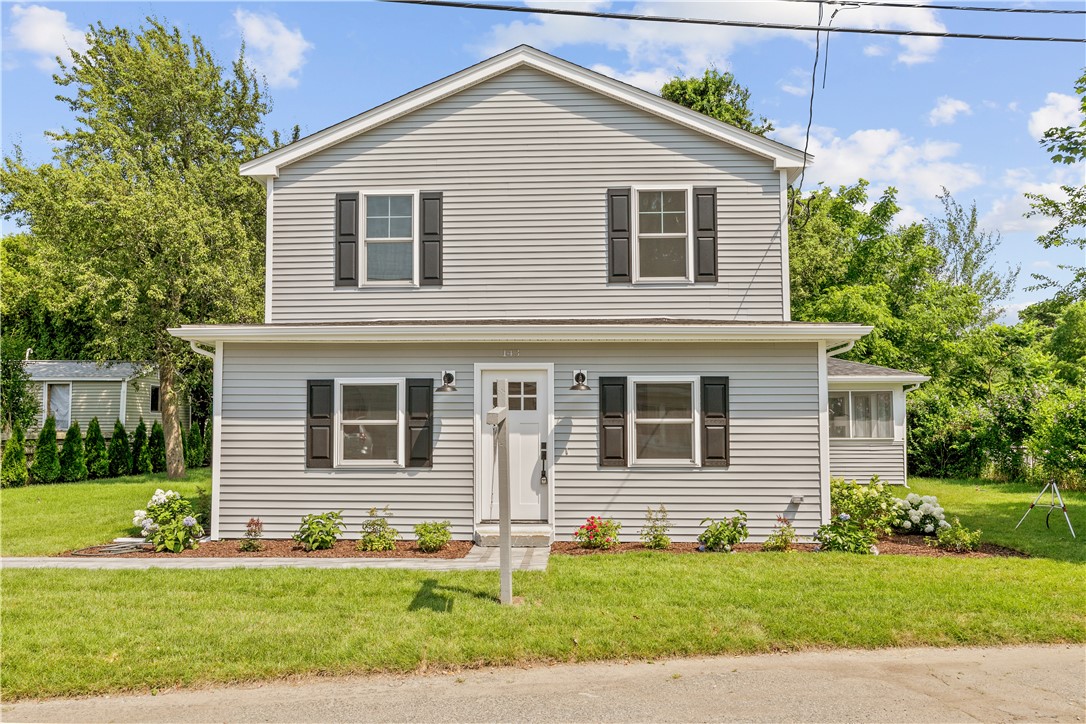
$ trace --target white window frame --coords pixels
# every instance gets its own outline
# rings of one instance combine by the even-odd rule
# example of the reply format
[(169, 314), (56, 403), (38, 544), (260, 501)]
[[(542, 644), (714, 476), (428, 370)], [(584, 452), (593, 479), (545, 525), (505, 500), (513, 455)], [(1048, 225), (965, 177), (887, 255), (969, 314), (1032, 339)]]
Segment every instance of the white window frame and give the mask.
[[(688, 468), (701, 466), (701, 436), (699, 427), (701, 420), (700, 377), (693, 375), (680, 375), (676, 376), (627, 376), (627, 447), (630, 457), (630, 467), (644, 467)], [(637, 458), (636, 429), (637, 422), (636, 405), (637, 384), (652, 384), (654, 383), (682, 383), (689, 384), (691, 388), (691, 415), (692, 459), (663, 459), (659, 458), (641, 459)], [(670, 421), (665, 424), (679, 424)]]
[[(872, 389), (829, 389), (828, 397), (838, 394), (843, 394), (847, 396), (847, 404), (849, 424), (848, 429), (849, 435), (845, 437), (836, 437), (831, 435), (831, 429), (827, 428), (827, 435), (830, 440), (867, 440), (888, 441), (897, 439), (897, 404), (896, 393), (895, 389), (879, 388)], [(854, 421), (852, 399), (853, 393), (867, 394), (872, 393), (886, 393), (890, 395), (891, 403), (890, 427), (892, 432), (890, 436), (867, 437), (855, 436), (853, 426)], [(827, 426), (831, 424), (827, 414)]]
[[(419, 287), (420, 250), (419, 233), (420, 191), (416, 189), (361, 189), (359, 193), (361, 203), (359, 211), (361, 229), (359, 262), (359, 285), (363, 287)], [(371, 196), (408, 196), (412, 198), (411, 229), (412, 255), (412, 276), (410, 280), (368, 281), (366, 268), (368, 256), (367, 199)], [(406, 238), (377, 240), (373, 243), (385, 243), (394, 241), (403, 242)]]
[[(694, 283), (693, 207), (692, 202), (695, 186), (660, 184), (661, 185), (644, 184), (633, 186), (631, 204), (631, 260), (634, 283), (645, 285), (656, 284), (672, 285), (677, 284), (690, 284)], [(640, 269), (640, 195), (644, 192), (666, 192), (669, 191), (683, 191), (685, 196), (686, 230), (686, 277), (642, 277)], [(670, 234), (659, 234), (660, 237), (675, 236)]]
[(65, 386), (69, 387), (67, 418), (67, 425), (64, 425), (62, 430), (59, 424), (57, 430), (58, 434), (63, 434), (71, 424), (72, 420), (72, 399), (73, 385), (71, 381), (56, 381), (43, 383), (42, 406), (42, 419), (41, 424), (44, 425), (49, 415), (50, 408), (49, 401), (49, 393), (50, 387), (57, 386)]
[[(335, 467), (350, 468), (405, 468), (405, 456), (406, 382), (405, 378), (389, 378), (369, 377), (367, 378), (344, 378), (334, 380), (335, 390), (335, 429)], [(395, 385), (397, 389), (397, 461), (387, 461), (343, 460), (343, 437), (342, 428), (344, 424), (357, 424), (352, 421), (344, 421), (342, 412), (343, 408), (343, 387), (355, 385), (377, 386), (382, 385)]]

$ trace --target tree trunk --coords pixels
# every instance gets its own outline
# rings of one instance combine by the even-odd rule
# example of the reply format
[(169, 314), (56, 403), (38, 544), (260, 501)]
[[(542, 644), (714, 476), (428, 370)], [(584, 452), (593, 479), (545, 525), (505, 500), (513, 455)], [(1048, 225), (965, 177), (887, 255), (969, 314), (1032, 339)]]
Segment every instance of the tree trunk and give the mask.
[(167, 476), (171, 479), (177, 479), (185, 477), (186, 471), (180, 424), (178, 413), (178, 403), (176, 387), (176, 369), (171, 355), (167, 352), (161, 355), (158, 362), (160, 375), (160, 394), (162, 414), (162, 423), (165, 440)]

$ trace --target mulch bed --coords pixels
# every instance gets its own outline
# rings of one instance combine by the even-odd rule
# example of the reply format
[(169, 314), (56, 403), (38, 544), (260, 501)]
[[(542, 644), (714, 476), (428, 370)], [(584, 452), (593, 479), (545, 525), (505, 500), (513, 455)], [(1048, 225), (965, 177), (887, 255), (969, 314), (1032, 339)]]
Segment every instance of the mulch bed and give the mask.
[[(465, 557), (474, 545), (471, 541), (451, 541), (441, 550), (432, 553), (420, 551), (412, 541), (398, 541), (394, 551), (365, 552), (356, 550), (356, 540), (338, 540), (332, 549), (307, 552), (294, 540), (266, 539), (262, 541), (263, 550), (256, 552), (241, 552), (239, 548), (240, 540), (225, 540), (202, 542), (196, 550), (186, 550), (178, 554), (165, 552), (156, 554), (148, 544), (140, 551), (122, 554), (126, 558), (264, 558), (279, 557), (302, 558), (417, 558), (456, 559)], [(77, 551), (84, 555), (92, 554), (107, 546), (98, 546)], [(71, 551), (61, 555), (72, 556), (76, 551)]]

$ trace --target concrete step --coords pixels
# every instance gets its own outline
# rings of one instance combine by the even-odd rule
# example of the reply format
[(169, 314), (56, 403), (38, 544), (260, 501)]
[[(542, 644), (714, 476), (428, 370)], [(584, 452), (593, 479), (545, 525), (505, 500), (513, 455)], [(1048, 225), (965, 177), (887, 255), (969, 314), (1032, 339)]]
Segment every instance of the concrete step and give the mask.
[[(512, 546), (529, 548), (542, 547), (549, 547), (553, 539), (553, 531), (550, 525), (542, 524), (512, 524)], [(476, 527), (474, 538), (476, 545), (488, 547), (496, 547), (500, 545), (499, 530), (497, 524), (481, 524)]]

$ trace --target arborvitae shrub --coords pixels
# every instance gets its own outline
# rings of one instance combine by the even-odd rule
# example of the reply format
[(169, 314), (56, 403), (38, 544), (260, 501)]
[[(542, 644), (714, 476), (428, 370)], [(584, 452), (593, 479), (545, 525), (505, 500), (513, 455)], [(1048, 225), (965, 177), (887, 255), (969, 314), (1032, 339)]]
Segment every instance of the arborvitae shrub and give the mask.
[(200, 467), (203, 465), (204, 453), (204, 449), (201, 431), (198, 423), (194, 422), (190, 427), (185, 454), (185, 462), (187, 467), (192, 468)]
[(84, 444), (86, 464), (89, 478), (94, 479), (109, 477), (109, 460), (105, 441), (100, 428), (98, 418), (94, 417), (89, 424)]
[(131, 473), (134, 475), (148, 474), (152, 472), (152, 464), (147, 436), (146, 425), (141, 417), (132, 439), (132, 464)]
[(0, 486), (5, 487), (20, 487), (28, 484), (28, 473), (25, 448), (26, 443), (24, 431), (17, 422), (13, 427), (12, 435), (5, 445), (2, 460), (0, 464)]
[(78, 421), (73, 421), (67, 431), (60, 454), (61, 479), (66, 482), (76, 482), (86, 480), (88, 476), (88, 470), (85, 457), (85, 449), (80, 427)]
[(61, 470), (57, 445), (56, 424), (53, 416), (49, 416), (39, 434), (35, 451), (34, 459), (30, 468), (30, 475), (33, 482), (47, 484), (59, 482), (61, 475)]
[(129, 474), (132, 466), (131, 455), (131, 450), (127, 433), (122, 422), (117, 420), (108, 446), (109, 474), (112, 478)]
[(164, 432), (160, 421), (155, 421), (152, 426), (149, 437), (148, 446), (151, 463), (153, 472), (164, 472), (166, 469), (166, 456)]

